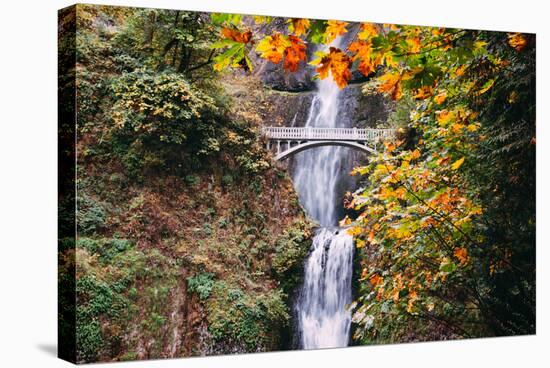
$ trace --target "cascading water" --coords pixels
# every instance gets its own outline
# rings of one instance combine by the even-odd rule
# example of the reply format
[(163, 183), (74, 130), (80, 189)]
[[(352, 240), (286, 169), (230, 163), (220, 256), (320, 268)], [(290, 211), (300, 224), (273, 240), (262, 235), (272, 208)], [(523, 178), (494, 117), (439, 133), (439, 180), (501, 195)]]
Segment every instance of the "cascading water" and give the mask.
[[(351, 318), (351, 313), (345, 308), (351, 301), (351, 279), (353, 263), (353, 238), (338, 228), (338, 209), (341, 205), (337, 191), (338, 180), (342, 175), (348, 149), (340, 147), (321, 147), (299, 153), (296, 157), (293, 179), (300, 200), (310, 217), (318, 221), (322, 226), (315, 235), (310, 253), (305, 265), (304, 281), (298, 296), (295, 306), (300, 347), (304, 349), (343, 347), (348, 345)], [(331, 79), (317, 81), (317, 92), (313, 99), (306, 125), (313, 127), (340, 127), (338, 116), (340, 90)], [(332, 45), (338, 47), (338, 40)]]

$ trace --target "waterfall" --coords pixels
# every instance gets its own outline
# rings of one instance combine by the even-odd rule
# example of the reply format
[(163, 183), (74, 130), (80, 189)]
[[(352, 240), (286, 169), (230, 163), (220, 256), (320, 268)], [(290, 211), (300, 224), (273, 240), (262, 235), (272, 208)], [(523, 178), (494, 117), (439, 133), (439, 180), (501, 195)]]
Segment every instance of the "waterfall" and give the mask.
[[(339, 210), (342, 205), (337, 188), (339, 178), (347, 173), (345, 162), (349, 149), (340, 147), (320, 147), (302, 152), (296, 155), (293, 177), (294, 184), (300, 200), (309, 216), (319, 222), (322, 227), (316, 231), (311, 250), (304, 267), (304, 280), (295, 304), (295, 310), (300, 347), (304, 349), (343, 347), (348, 345), (351, 314), (345, 307), (351, 302), (351, 281), (353, 261), (353, 238), (337, 227)], [(320, 127), (335, 127), (342, 126), (342, 122), (338, 119), (340, 90), (332, 79), (317, 81), (317, 92), (313, 99), (305, 126)], [(339, 39), (332, 45), (338, 47)]]

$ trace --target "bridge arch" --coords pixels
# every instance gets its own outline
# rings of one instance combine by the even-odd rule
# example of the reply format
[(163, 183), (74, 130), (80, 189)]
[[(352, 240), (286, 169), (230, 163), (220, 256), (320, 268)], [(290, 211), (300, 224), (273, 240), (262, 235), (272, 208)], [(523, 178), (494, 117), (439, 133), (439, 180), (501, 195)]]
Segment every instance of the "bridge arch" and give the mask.
[(295, 154), (311, 148), (323, 146), (340, 146), (353, 148), (364, 152), (369, 153), (375, 154), (376, 150), (365, 145), (354, 141), (350, 141), (324, 140), (319, 140), (315, 141), (309, 141), (299, 144), (281, 152), (276, 155), (275, 160), (281, 161)]

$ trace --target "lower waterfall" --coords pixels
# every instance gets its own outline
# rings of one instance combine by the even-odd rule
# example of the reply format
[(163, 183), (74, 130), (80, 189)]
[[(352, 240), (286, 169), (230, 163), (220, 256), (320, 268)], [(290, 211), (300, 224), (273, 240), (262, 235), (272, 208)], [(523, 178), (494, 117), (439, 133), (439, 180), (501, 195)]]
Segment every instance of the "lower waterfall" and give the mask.
[[(304, 279), (294, 306), (297, 323), (296, 327), (300, 348), (307, 349), (338, 347), (348, 346), (351, 318), (351, 314), (345, 306), (352, 301), (351, 284), (353, 261), (353, 238), (343, 230), (338, 228), (338, 208), (342, 206), (337, 190), (338, 180), (348, 172), (345, 165), (348, 152), (348, 148), (338, 147), (321, 147), (302, 152), (296, 155), (293, 180), (301, 202), (309, 216), (320, 223), (322, 227), (317, 230), (310, 252), (304, 266)], [(317, 92), (313, 99), (305, 126), (318, 127), (337, 127), (342, 126), (338, 116), (340, 90), (331, 78), (317, 81)], [(332, 45), (338, 47), (338, 40)]]

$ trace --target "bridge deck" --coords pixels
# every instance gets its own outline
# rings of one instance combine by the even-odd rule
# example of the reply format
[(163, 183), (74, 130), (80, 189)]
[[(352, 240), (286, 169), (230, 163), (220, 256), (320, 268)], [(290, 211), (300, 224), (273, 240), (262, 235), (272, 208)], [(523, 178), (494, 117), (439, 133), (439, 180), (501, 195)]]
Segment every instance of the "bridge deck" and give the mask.
[(348, 128), (332, 128), (310, 127), (263, 127), (262, 132), (269, 140), (327, 140), (350, 141), (373, 141), (391, 139), (395, 137), (395, 129), (370, 129)]

